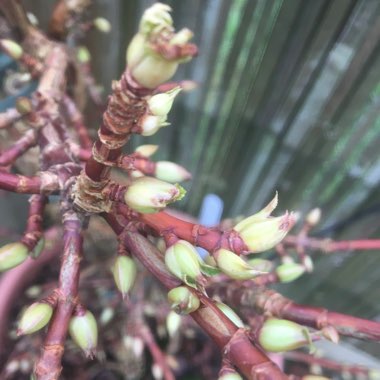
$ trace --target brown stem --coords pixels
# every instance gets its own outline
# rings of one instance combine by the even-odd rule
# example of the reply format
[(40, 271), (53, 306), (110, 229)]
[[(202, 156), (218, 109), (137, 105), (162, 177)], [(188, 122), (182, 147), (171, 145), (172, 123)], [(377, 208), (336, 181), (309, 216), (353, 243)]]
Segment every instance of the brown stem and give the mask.
[(268, 313), (276, 317), (290, 320), (306, 326), (312, 327), (316, 329), (321, 329), (328, 326), (332, 326), (342, 335), (356, 338), (376, 341), (380, 341), (380, 323), (330, 311), (327, 309), (297, 304), (278, 293), (272, 290), (257, 287), (253, 288), (242, 287), (241, 283), (235, 283), (233, 287), (231, 283), (227, 288), (221, 283), (217, 294), (221, 294), (235, 307), (244, 307), (250, 309), (255, 308), (261, 313)]
[(53, 194), (58, 192), (60, 186), (59, 184), (58, 177), (52, 173), (45, 172), (41, 172), (38, 176), (31, 177), (9, 173), (5, 171), (0, 169), (0, 189), (13, 192), (31, 194), (38, 194), (42, 193), (47, 194)]
[(7, 166), (14, 163), (18, 158), (24, 154), (27, 150), (36, 145), (37, 141), (36, 136), (36, 132), (33, 130), (28, 130), (19, 140), (13, 143), (11, 147), (4, 151), (0, 155), (0, 166)]
[(296, 245), (308, 248), (317, 250), (321, 250), (327, 253), (331, 253), (337, 251), (362, 250), (380, 250), (380, 239), (351, 240), (345, 241), (335, 241), (328, 239), (321, 239), (306, 237), (291, 236), (287, 236), (283, 241), (284, 244), (292, 246)]
[(26, 230), (21, 240), (21, 242), (27, 246), (29, 250), (29, 252), (33, 250), (41, 238), (42, 236), (42, 229), (43, 213), (45, 205), (48, 200), (46, 196), (42, 195), (33, 195), (30, 199), (29, 213), (27, 221), (27, 225)]
[(145, 223), (160, 234), (168, 233), (169, 232), (176, 235), (178, 237), (212, 252), (220, 248), (224, 248), (232, 251), (238, 254), (248, 251), (248, 250), (243, 241), (235, 231), (223, 231), (216, 229), (208, 228), (204, 226), (179, 219), (165, 212), (160, 212), (153, 214), (141, 214), (139, 218)]
[(68, 209), (63, 215), (64, 233), (64, 247), (59, 282), (59, 287), (57, 291), (58, 297), (58, 303), (51, 321), (48, 330), (42, 350), (41, 356), (35, 367), (35, 373), (38, 380), (58, 380), (60, 373), (62, 369), (61, 362), (64, 350), (64, 342), (66, 337), (70, 319), (74, 309), (78, 302), (78, 288), (80, 263), (82, 256), (82, 245), (83, 241), (82, 232), (82, 225), (83, 223), (78, 214)]
[(28, 258), (25, 262), (3, 274), (0, 281), (0, 357), (0, 363), (5, 363), (5, 360), (1, 360), (1, 355), (5, 354), (7, 335), (7, 328), (9, 321), (10, 313), (15, 300), (19, 297), (21, 293), (29, 283), (31, 283), (36, 276), (46, 263), (50, 261), (60, 252), (61, 246), (61, 239), (59, 239), (60, 229), (55, 227), (53, 227), (46, 231), (45, 236), (47, 243), (43, 252), (37, 259)]
[(142, 339), (148, 348), (151, 354), (156, 365), (160, 367), (163, 373), (163, 378), (166, 380), (175, 380), (174, 374), (166, 361), (165, 356), (156, 342), (154, 337), (150, 329), (146, 325), (138, 326), (138, 334)]
[(329, 359), (316, 357), (311, 355), (306, 354), (302, 352), (292, 352), (284, 353), (284, 357), (288, 360), (306, 363), (311, 365), (315, 364), (325, 368), (331, 370), (343, 373), (348, 373), (352, 375), (363, 375), (369, 378), (369, 374), (371, 373), (372, 369), (360, 366), (354, 365), (344, 364), (338, 363)]
[(78, 134), (80, 144), (82, 148), (87, 149), (91, 149), (92, 145), (92, 141), (87, 129), (84, 123), (83, 117), (81, 113), (77, 107), (75, 103), (70, 97), (66, 95), (63, 99), (63, 104), (65, 108), (71, 123)]

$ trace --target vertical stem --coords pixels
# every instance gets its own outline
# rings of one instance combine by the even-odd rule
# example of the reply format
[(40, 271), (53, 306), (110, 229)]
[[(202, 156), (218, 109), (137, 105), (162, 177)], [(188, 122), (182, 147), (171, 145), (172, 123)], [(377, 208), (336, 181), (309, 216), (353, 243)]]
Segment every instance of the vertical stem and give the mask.
[(82, 257), (82, 247), (83, 239), (82, 234), (83, 222), (77, 214), (69, 209), (63, 214), (64, 226), (64, 247), (59, 282), (59, 287), (57, 291), (58, 299), (58, 303), (48, 330), (43, 347), (41, 356), (35, 367), (35, 374), (38, 380), (57, 380), (62, 370), (61, 361), (64, 350), (64, 342), (66, 337), (70, 319), (74, 308), (78, 302), (78, 290), (80, 262)]

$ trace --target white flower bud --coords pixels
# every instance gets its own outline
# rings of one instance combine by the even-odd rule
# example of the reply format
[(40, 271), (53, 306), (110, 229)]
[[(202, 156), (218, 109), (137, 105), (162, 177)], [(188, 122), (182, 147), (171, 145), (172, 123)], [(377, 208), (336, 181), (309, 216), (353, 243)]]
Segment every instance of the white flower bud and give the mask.
[(321, 218), (322, 213), (320, 208), (314, 208), (308, 213), (306, 217), (306, 221), (309, 225), (314, 227), (315, 226), (318, 224)]
[(170, 184), (151, 177), (142, 177), (133, 181), (125, 193), (124, 198), (126, 204), (137, 212), (144, 213), (152, 213), (157, 212), (165, 208), (170, 203), (182, 199), (186, 191), (178, 184)]
[(142, 119), (141, 126), (141, 130), (142, 128), (141, 135), (144, 136), (150, 136), (156, 133), (159, 129), (168, 125), (170, 124), (166, 122), (166, 117), (149, 115), (147, 115)]
[(168, 91), (169, 92), (153, 95), (148, 101), (149, 111), (156, 116), (166, 116), (170, 111), (172, 107), (175, 98), (181, 90), (180, 86)]
[(175, 163), (167, 161), (159, 161), (156, 163), (155, 174), (154, 172), (155, 177), (161, 180), (166, 181), (172, 183), (180, 182), (188, 180), (191, 178), (191, 174), (187, 170), (181, 166)]
[(8, 55), (13, 59), (16, 60), (20, 59), (23, 53), (23, 50), (21, 46), (17, 43), (12, 40), (6, 39), (1, 39), (0, 42), (0, 48)]
[(159, 146), (158, 145), (148, 144), (144, 144), (146, 145), (142, 145), (136, 148), (135, 152), (145, 157), (150, 157), (158, 150)]
[(137, 270), (136, 265), (132, 258), (128, 256), (120, 255), (116, 259), (112, 270), (115, 282), (123, 297), (129, 292), (133, 285), (137, 274)]
[(291, 262), (287, 263), (286, 263), (279, 265), (276, 269), (276, 273), (280, 281), (280, 282), (285, 283), (291, 282), (299, 278), (305, 272), (305, 268), (304, 266), (297, 263)]
[(109, 21), (106, 19), (102, 17), (97, 17), (99, 18), (95, 18), (93, 21), (94, 26), (101, 32), (104, 33), (109, 33), (111, 29), (111, 25)]

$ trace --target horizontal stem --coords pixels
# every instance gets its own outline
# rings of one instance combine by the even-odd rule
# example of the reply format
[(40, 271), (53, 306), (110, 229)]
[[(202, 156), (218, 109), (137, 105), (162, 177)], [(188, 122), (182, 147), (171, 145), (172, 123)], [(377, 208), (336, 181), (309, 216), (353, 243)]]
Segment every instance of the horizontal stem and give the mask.
[(153, 214), (141, 214), (139, 219), (155, 230), (160, 234), (171, 233), (182, 239), (186, 240), (194, 245), (201, 247), (211, 252), (221, 248), (227, 249), (239, 254), (247, 250), (244, 243), (237, 233), (233, 231), (223, 231), (216, 229), (206, 227), (202, 225), (196, 224), (182, 220), (165, 212), (160, 212)]

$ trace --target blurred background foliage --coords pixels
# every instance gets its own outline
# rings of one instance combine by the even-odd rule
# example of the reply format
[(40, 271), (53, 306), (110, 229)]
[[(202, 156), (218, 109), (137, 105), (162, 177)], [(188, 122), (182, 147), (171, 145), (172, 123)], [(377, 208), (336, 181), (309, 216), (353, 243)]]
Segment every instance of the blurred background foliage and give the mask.
[[(165, 1), (172, 6), (176, 28), (188, 27), (196, 33), (194, 39), (199, 47), (199, 56), (179, 70), (175, 79), (192, 79), (199, 83), (198, 90), (178, 96), (169, 120), (173, 124), (149, 139), (135, 138), (131, 143), (130, 149), (144, 143), (157, 143), (161, 147), (155, 158), (176, 161), (193, 172), (193, 180), (185, 186), (188, 190), (187, 198), (178, 205), (184, 210), (197, 216), (203, 196), (214, 192), (224, 200), (224, 217), (254, 213), (279, 191), (281, 209), (298, 210), (304, 213), (316, 206), (323, 210), (323, 220), (314, 235), (339, 239), (380, 237), (380, 115), (380, 0), (207, 0)], [(300, 302), (323, 306), (333, 310), (372, 319), (380, 319), (380, 252), (347, 252), (324, 257), (315, 257), (315, 272), (281, 288), (282, 292)], [(125, 64), (125, 49), (137, 26), (139, 15), (154, 1), (142, 0), (95, 0), (89, 16), (102, 16), (111, 20), (112, 30), (107, 36), (91, 31), (85, 41), (93, 56), (92, 64), (96, 78), (103, 87), (105, 96), (109, 93), (111, 81), (118, 78)], [(35, 0), (24, 4), (38, 17), (41, 27), (46, 27), (54, 0)], [(378, 346), (370, 343), (354, 342), (363, 349), (378, 357)], [(95, 132), (97, 120), (92, 116), (87, 120)]]

